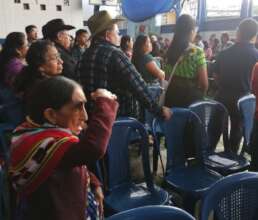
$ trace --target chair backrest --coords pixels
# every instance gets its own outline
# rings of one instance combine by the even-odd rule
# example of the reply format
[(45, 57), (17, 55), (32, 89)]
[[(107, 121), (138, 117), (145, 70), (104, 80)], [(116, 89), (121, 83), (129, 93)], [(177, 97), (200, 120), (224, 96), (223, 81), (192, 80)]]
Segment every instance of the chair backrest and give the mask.
[(180, 108), (172, 108), (173, 114), (169, 121), (165, 121), (161, 119), (155, 119), (153, 122), (153, 131), (155, 139), (157, 137), (155, 132), (158, 125), (164, 134), (167, 146), (167, 165), (166, 169), (167, 171), (172, 168), (182, 166), (186, 166), (187, 158), (188, 160), (186, 153), (189, 149), (186, 148), (194, 148), (195, 154), (195, 158), (202, 161), (203, 150), (201, 146), (203, 144), (203, 140), (201, 128), (201, 122), (198, 116), (194, 113), (188, 109)]
[(224, 145), (226, 150), (228, 149), (228, 114), (227, 110), (224, 106), (224, 105), (216, 101), (201, 101), (199, 102), (194, 103), (188, 107), (190, 108), (189, 109), (194, 112), (198, 115), (204, 127), (206, 139), (206, 142), (208, 151), (214, 151), (219, 141), (221, 134), (223, 134)]
[(241, 97), (238, 101), (238, 108), (240, 112), (242, 119), (243, 125), (243, 129), (244, 143), (242, 153), (245, 148), (249, 146), (253, 124), (254, 117), (256, 106), (256, 99), (254, 95), (252, 94), (248, 94), (248, 95)]
[(258, 211), (258, 173), (245, 172), (239, 173), (228, 176), (220, 180), (211, 187), (204, 198), (202, 203), (201, 214), (201, 220), (207, 220), (209, 216), (214, 215), (215, 219), (219, 220), (240, 219), (244, 219), (253, 220), (257, 219)]
[(146, 207), (142, 207), (133, 209), (116, 214), (107, 219), (108, 220), (174, 220), (172, 219), (179, 220), (194, 220), (194, 217), (193, 217), (185, 211), (181, 209), (173, 207), (167, 206), (144, 206)]
[(153, 182), (151, 173), (149, 160), (148, 141), (148, 136), (146, 131), (143, 125), (135, 119), (129, 118), (124, 118), (116, 121), (113, 126), (112, 133), (109, 143), (107, 151), (107, 160), (108, 182), (108, 186), (109, 190), (121, 184), (130, 183), (131, 179), (129, 161), (129, 156), (128, 149), (131, 139), (131, 135), (137, 131), (139, 135), (140, 139), (140, 143), (142, 159), (144, 173), (146, 182), (149, 189), (152, 190), (153, 188)]
[[(151, 94), (151, 96), (152, 96), (154, 100), (158, 101), (158, 99), (160, 96), (162, 92), (162, 88), (158, 85), (156, 86), (149, 86), (148, 89)], [(147, 110), (145, 110), (145, 115), (144, 120), (145, 122), (145, 126), (147, 126), (147, 128), (151, 129), (152, 124), (154, 117), (154, 115)]]

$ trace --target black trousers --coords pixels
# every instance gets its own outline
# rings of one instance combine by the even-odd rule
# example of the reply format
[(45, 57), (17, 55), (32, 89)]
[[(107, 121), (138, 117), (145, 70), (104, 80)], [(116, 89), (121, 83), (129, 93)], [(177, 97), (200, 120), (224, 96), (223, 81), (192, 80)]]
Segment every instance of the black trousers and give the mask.
[(239, 147), (243, 132), (242, 126), (242, 122), (240, 112), (238, 111), (237, 102), (239, 97), (232, 97), (228, 98), (222, 95), (220, 95), (216, 97), (216, 100), (224, 104), (228, 111), (230, 119), (230, 134), (229, 141), (230, 147), (232, 151), (237, 153), (239, 149)]
[(250, 146), (251, 156), (251, 162), (250, 171), (254, 171), (257, 172), (258, 170), (258, 119), (255, 119), (254, 122), (252, 134)]

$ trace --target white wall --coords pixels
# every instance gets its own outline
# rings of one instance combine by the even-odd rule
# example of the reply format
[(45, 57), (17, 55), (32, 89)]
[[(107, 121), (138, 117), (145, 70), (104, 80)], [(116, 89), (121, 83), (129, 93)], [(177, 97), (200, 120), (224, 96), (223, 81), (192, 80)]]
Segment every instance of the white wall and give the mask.
[[(28, 25), (32, 24), (36, 25), (39, 29), (39, 35), (41, 38), (41, 27), (48, 21), (55, 18), (60, 18), (64, 19), (65, 23), (73, 25), (78, 29), (83, 27), (83, 13), (82, 0), (69, 0), (70, 6), (64, 5), (65, 0), (21, 0), (21, 3), (14, 3), (14, 0), (0, 0), (0, 38), (5, 38), (7, 34), (13, 31), (18, 31), (25, 32), (24, 28)], [(28, 3), (30, 6), (30, 10), (24, 10), (23, 5), (24, 3)], [(40, 4), (46, 4), (46, 11), (40, 10)], [(56, 11), (56, 5), (62, 5), (62, 11)]]

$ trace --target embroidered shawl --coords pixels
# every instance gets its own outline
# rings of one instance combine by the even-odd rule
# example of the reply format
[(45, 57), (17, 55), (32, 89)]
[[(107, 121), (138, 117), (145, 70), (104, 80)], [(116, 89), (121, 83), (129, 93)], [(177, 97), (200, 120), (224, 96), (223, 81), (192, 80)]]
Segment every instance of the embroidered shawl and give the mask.
[(20, 194), (27, 195), (34, 191), (50, 176), (59, 163), (65, 153), (73, 143), (76, 143), (80, 140), (67, 129), (60, 128), (49, 125), (45, 125), (41, 127), (37, 127), (29, 122), (25, 122), (15, 130), (11, 142), (11, 146), (12, 150), (11, 154), (10, 173), (11, 178), (14, 189)]

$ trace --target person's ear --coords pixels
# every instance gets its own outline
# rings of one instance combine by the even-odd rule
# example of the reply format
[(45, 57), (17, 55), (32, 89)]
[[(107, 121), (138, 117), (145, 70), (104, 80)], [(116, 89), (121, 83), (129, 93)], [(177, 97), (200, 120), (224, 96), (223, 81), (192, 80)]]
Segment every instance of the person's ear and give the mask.
[(21, 53), (19, 49), (16, 49), (16, 51), (19, 57), (21, 57), (22, 54)]
[(44, 110), (43, 114), (45, 119), (49, 122), (54, 125), (56, 125), (57, 119), (57, 115), (55, 110), (51, 108), (48, 108)]

